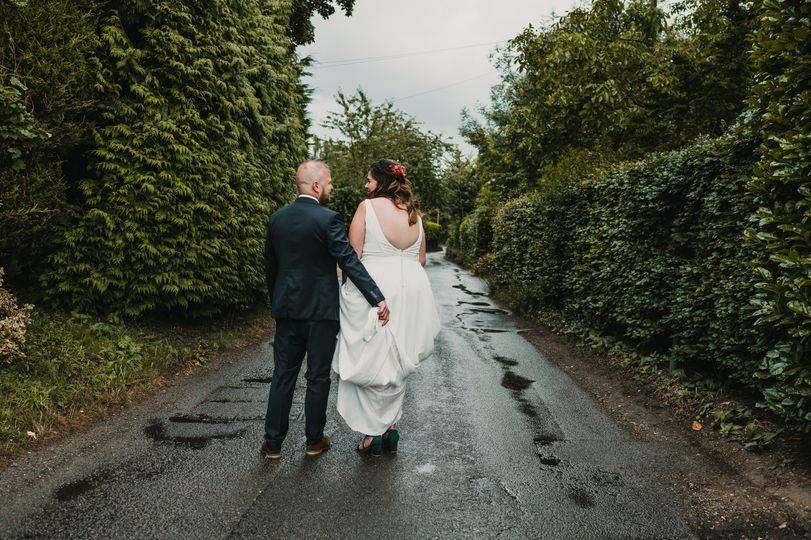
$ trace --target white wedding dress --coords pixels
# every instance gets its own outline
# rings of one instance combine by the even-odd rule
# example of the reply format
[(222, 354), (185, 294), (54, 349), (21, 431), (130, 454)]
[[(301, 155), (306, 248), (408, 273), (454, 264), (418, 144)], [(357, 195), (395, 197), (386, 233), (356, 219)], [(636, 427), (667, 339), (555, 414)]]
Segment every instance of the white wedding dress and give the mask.
[(380, 435), (401, 418), (406, 378), (434, 350), (434, 340), (441, 328), (436, 304), (427, 275), (419, 260), (420, 245), (424, 235), (421, 218), (418, 223), (420, 230), (418, 240), (406, 250), (397, 249), (385, 237), (371, 202), (368, 198), (365, 202), (365, 238), (361, 261), (384, 295), (390, 311), (390, 320), (384, 327), (378, 319), (377, 308), (370, 305), (351, 280), (347, 280), (340, 290), (340, 328), (332, 368), (339, 375), (337, 409), (346, 422), (353, 430), (368, 435)]

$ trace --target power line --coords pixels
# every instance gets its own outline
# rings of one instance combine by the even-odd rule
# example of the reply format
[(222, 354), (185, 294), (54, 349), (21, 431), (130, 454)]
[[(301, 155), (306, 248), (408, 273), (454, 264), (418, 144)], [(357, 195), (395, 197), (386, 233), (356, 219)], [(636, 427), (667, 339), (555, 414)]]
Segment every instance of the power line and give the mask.
[(477, 47), (497, 44), (506, 42), (506, 40), (471, 44), (437, 49), (399, 53), (392, 55), (354, 58), (317, 61), (314, 63), (321, 64), (328, 64), (361, 61), (382, 59), (386, 59), (392, 57), (397, 57), (413, 55), (426, 54)]
[(430, 89), (409, 95), (404, 96), (391, 100), (392, 103), (394, 103), (415, 97), (442, 90), (452, 87), (460, 85), (483, 77), (488, 75), (492, 72), (486, 72), (478, 75), (435, 88)]
[(394, 59), (432, 54), (443, 52), (500, 44), (507, 42), (505, 40), (490, 42), (480, 43), (461, 46), (403, 53), (382, 56), (337, 60), (315, 61), (311, 68), (325, 69), (360, 64), (384, 61)]

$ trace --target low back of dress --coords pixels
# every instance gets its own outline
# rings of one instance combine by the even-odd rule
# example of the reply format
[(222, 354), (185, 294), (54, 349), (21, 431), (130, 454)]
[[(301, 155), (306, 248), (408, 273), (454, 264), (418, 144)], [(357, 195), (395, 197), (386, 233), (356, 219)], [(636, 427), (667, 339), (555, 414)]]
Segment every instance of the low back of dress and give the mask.
[(383, 257), (404, 257), (410, 259), (419, 260), (419, 255), (420, 247), (423, 235), (423, 229), (421, 217), (418, 217), (418, 221), (419, 233), (416, 241), (410, 246), (405, 249), (399, 249), (392, 244), (386, 237), (379, 220), (373, 204), (368, 198), (365, 202), (366, 207), (365, 218), (365, 237), (362, 260), (368, 260)]

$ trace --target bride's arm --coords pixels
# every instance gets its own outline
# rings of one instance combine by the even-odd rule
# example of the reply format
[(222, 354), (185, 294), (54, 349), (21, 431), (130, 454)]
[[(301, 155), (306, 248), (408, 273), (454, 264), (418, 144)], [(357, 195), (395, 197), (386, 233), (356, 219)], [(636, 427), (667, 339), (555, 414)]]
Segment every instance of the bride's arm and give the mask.
[(361, 202), (354, 215), (348, 231), (350, 244), (357, 254), (358, 258), (362, 257), (365, 238), (365, 206), (364, 202)]
[[(422, 266), (425, 266), (426, 262), (426, 242), (424, 230), (421, 233), (422, 238), (419, 251), (419, 261)], [(422, 224), (420, 221), (420, 226), (422, 229)]]

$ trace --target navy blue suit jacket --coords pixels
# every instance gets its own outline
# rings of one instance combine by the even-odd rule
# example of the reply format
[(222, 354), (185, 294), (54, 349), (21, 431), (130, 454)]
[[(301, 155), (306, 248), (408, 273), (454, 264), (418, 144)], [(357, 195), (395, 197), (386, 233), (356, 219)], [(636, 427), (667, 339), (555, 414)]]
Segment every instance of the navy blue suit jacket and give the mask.
[(336, 264), (345, 272), (372, 306), (379, 304), (384, 298), (378, 287), (358, 258), (348, 239), (343, 221), (338, 213), (323, 206), (310, 197), (299, 197), (296, 201), (272, 213), (269, 218), (265, 249), (266, 280), (271, 301), (272, 315), (276, 318), (287, 318), (305, 320), (339, 320), (339, 289)]

